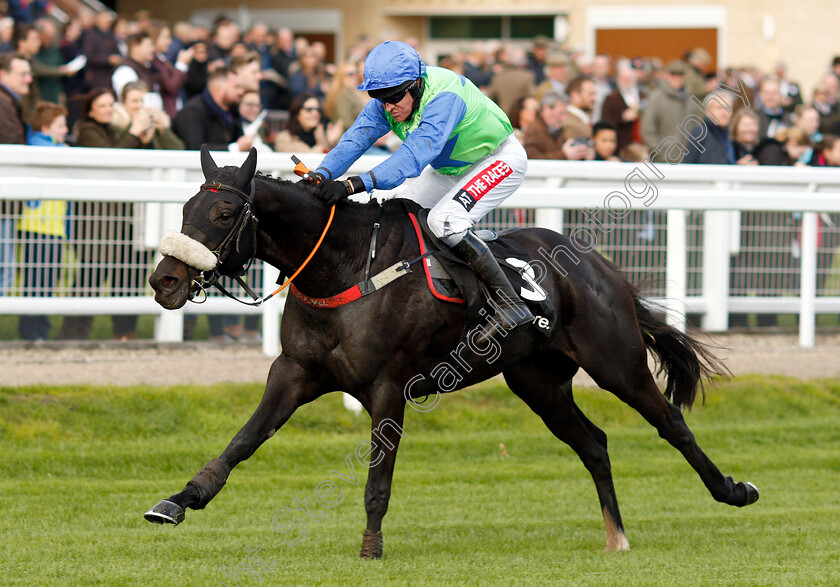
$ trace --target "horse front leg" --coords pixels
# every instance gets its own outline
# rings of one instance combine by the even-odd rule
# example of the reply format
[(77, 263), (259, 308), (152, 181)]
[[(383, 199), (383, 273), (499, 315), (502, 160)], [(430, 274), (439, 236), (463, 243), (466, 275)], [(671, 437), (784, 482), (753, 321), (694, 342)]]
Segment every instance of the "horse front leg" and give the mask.
[(395, 398), (390, 397), (386, 400), (374, 401), (371, 413), (371, 433), (369, 461), (369, 474), (365, 489), (365, 507), (367, 515), (367, 525), (364, 532), (360, 558), (365, 559), (381, 559), (383, 555), (383, 541), (381, 529), (381, 523), (387, 511), (390, 497), (393, 472), (400, 440), (405, 434), (402, 427), (405, 407), (402, 395), (398, 394)]
[(169, 523), (177, 525), (184, 520), (186, 508), (203, 509), (224, 486), (231, 471), (236, 465), (247, 459), (287, 421), (298, 407), (313, 400), (330, 389), (319, 374), (307, 370), (296, 360), (281, 354), (272, 364), (263, 396), (256, 410), (227, 446), (220, 457), (211, 460), (190, 480), (182, 491), (159, 503), (144, 514), (146, 520), (157, 524)]

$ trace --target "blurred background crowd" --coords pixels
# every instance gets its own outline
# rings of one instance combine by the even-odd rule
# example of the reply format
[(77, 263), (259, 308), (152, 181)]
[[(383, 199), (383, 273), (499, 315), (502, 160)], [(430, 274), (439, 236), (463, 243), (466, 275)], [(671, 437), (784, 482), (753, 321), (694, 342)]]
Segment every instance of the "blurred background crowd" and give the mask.
[[(0, 143), (55, 146), (195, 150), (205, 143), (215, 150), (246, 151), (252, 148), (299, 153), (324, 153), (334, 146), (370, 98), (355, 88), (361, 81), (365, 56), (377, 41), (364, 37), (350, 45), (342, 62), (329, 62), (324, 44), (258, 23), (244, 30), (234, 20), (220, 13), (210, 26), (158, 20), (146, 10), (130, 16), (82, 8), (63, 25), (50, 17), (48, 1), (6, 1), (6, 14), (0, 13)], [(639, 161), (663, 157), (663, 140), (703, 146), (684, 150), (684, 162), (703, 164), (840, 166), (840, 55), (828, 63), (808, 96), (780, 62), (771, 72), (746, 64), (714, 70), (707, 47), (685, 47), (683, 58), (668, 61), (636, 55), (630, 45), (623, 57), (591, 56), (538, 36), (526, 47), (495, 41), (474, 41), (431, 64), (451, 69), (468, 78), (506, 111), (530, 158), (593, 161)], [(13, 223), (0, 212), (0, 267), (13, 252), (7, 245), (17, 239), (29, 243), (22, 254), (49, 258), (50, 243), (88, 230), (69, 210), (50, 209), (67, 203), (31, 202)], [(211, 333), (215, 338), (256, 336), (257, 324), (219, 318), (211, 321)], [(44, 318), (24, 316), (20, 327), (23, 338), (44, 338), (49, 330)], [(61, 337), (85, 337), (90, 330), (89, 317), (67, 318)], [(135, 334), (136, 316), (115, 317), (114, 337), (130, 338)], [(398, 138), (386, 135), (370, 151), (386, 155), (400, 146)], [(91, 262), (107, 253), (78, 246), (75, 254), (84, 269), (86, 254)], [(141, 283), (152, 252), (146, 251), (136, 260), (136, 280)], [(692, 113), (703, 120), (682, 136), (675, 130)], [(49, 293), (53, 277), (46, 273), (31, 277)], [(131, 222), (124, 222), (120, 233), (126, 243), (132, 242)], [(77, 282), (94, 282), (102, 277), (81, 270)], [(9, 290), (9, 276), (0, 272), (0, 294)], [(743, 100), (720, 89), (742, 88)], [(114, 203), (112, 214), (131, 216)], [(416, 39), (402, 39), (424, 53)]]
[[(81, 11), (62, 26), (46, 14), (47, 2), (8, 2), (9, 14), (0, 20), (2, 143), (51, 140), (77, 146), (196, 149), (205, 141), (216, 149), (247, 151), (250, 147), (297, 152), (326, 152), (354, 121), (368, 97), (354, 88), (361, 82), (363, 60), (375, 41), (363, 37), (349, 47), (345, 62), (329, 63), (324, 44), (258, 23), (245, 30), (223, 14), (209, 27), (157, 20), (144, 11), (126, 18), (109, 11)], [(833, 147), (840, 132), (840, 57), (825, 65), (825, 74), (807, 97), (781, 62), (770, 72), (748, 65), (714, 71), (706, 47), (686, 47), (683, 59), (663, 63), (658, 59), (634, 55), (630, 46), (625, 57), (589, 56), (538, 36), (528, 49), (493, 41), (475, 41), (434, 63), (463, 74), (506, 110), (531, 158), (637, 161), (647, 156), (689, 114), (703, 114), (697, 104), (722, 86), (745, 87), (750, 107), (738, 99), (722, 117), (705, 117), (709, 132), (702, 133), (715, 147), (694, 162), (727, 164), (837, 165)], [(399, 146), (398, 139), (382, 140), (375, 148), (383, 155)], [(54, 104), (52, 121), (36, 115), (41, 102)], [(13, 123), (18, 105), (25, 128), (23, 136)], [(48, 130), (55, 120), (63, 117), (67, 132)], [(417, 47), (416, 39), (403, 39)]]

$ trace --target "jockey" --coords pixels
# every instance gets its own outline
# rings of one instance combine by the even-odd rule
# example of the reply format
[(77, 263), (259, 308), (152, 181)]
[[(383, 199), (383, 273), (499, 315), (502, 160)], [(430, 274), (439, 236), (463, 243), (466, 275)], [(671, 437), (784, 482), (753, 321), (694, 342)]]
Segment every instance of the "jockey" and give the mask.
[[(396, 41), (386, 41), (371, 50), (364, 64), (364, 82), (357, 88), (368, 92), (371, 97), (354, 123), (325, 157), (315, 173), (322, 199), (329, 205), (352, 194), (397, 187), (410, 177), (418, 177), (399, 195), (430, 209), (428, 223), (432, 232), (468, 264), (488, 287), (495, 303), (495, 319), (506, 331), (535, 319), (516, 293), (486, 244), (471, 231), (473, 225), (513, 193), (524, 180), (528, 165), (526, 151), (513, 135), (511, 123), (503, 111), (466, 78), (444, 68), (426, 66), (417, 52), (410, 45)], [(357, 159), (391, 129), (404, 142), (390, 157), (365, 174), (337, 181)]]

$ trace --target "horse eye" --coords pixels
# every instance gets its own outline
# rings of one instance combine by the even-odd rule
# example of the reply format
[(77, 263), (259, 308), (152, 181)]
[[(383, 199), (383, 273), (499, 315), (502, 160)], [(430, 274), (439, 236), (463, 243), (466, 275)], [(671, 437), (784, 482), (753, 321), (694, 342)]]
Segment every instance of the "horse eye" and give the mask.
[(233, 218), (233, 214), (231, 212), (225, 211), (220, 214), (220, 219), (224, 221), (229, 220)]

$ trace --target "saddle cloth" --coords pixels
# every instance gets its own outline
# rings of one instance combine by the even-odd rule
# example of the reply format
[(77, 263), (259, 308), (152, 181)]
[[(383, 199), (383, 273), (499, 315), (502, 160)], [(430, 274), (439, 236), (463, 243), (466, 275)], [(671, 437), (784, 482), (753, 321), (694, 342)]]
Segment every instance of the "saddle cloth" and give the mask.
[[(412, 202), (406, 201), (407, 211), (414, 227), (421, 253), (436, 252), (422, 260), (422, 265), (430, 291), (433, 296), (446, 302), (465, 304), (467, 308), (467, 326), (471, 327), (481, 321), (486, 312), (482, 312), (482, 308), (487, 306), (489, 293), (470, 267), (456, 255), (432, 233), (426, 221), (428, 209), (421, 209)], [(555, 320), (555, 310), (546, 293), (535, 280), (534, 270), (529, 264), (531, 260), (524, 248), (510, 237), (523, 229), (510, 229), (499, 232), (486, 230), (476, 231), (476, 235), (488, 245), (512, 286), (537, 319), (535, 323), (541, 331), (548, 333)]]

